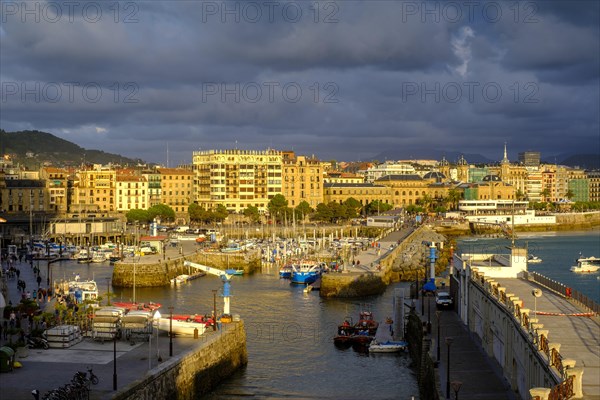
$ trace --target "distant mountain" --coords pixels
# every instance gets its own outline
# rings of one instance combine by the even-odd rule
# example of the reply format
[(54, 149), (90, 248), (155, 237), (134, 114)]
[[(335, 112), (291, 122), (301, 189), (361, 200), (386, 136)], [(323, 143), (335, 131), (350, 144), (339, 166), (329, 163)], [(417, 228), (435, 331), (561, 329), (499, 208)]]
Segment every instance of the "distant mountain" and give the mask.
[(491, 160), (479, 154), (472, 154), (452, 151), (432, 149), (427, 151), (422, 151), (415, 154), (415, 152), (408, 152), (400, 150), (387, 150), (372, 157), (372, 160), (377, 160), (381, 162), (388, 160), (411, 159), (429, 159), (442, 160), (443, 157), (450, 162), (454, 163), (459, 160), (462, 155), (469, 164), (488, 164), (497, 162), (500, 160)]
[[(557, 163), (559, 164), (572, 167), (576, 167), (584, 169), (600, 169), (600, 154), (573, 154), (575, 155), (570, 155), (563, 158)], [(554, 161), (547, 161), (550, 163), (554, 163)]]
[(0, 129), (0, 152), (3, 154), (10, 154), (14, 157), (14, 161), (26, 166), (36, 168), (43, 164), (47, 164), (57, 166), (76, 166), (86, 163), (108, 164), (109, 163), (125, 165), (126, 164), (136, 164), (143, 161), (128, 158), (115, 154), (108, 153), (98, 150), (91, 150), (85, 149), (73, 143), (55, 136), (47, 132), (35, 131), (29, 131), (7, 132)]

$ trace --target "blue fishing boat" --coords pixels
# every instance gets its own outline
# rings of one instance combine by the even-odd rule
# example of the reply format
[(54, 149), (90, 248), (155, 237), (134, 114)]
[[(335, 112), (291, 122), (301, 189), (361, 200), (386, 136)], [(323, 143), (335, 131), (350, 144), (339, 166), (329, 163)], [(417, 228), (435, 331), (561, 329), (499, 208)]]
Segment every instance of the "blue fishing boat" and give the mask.
[(315, 282), (322, 272), (322, 266), (320, 263), (313, 261), (302, 261), (292, 265), (291, 283), (296, 284), (305, 284), (307, 285)]
[(279, 277), (285, 279), (291, 279), (293, 270), (292, 265), (285, 265), (281, 267), (279, 271)]

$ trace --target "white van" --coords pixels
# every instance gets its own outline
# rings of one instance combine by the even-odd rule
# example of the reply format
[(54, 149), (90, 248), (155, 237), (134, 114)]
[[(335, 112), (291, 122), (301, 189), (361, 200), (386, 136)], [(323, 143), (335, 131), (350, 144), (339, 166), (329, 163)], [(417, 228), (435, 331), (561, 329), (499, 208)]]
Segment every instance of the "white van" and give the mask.
[(191, 227), (187, 226), (183, 225), (184, 226), (178, 226), (175, 230), (175, 232), (180, 233), (185, 233)]

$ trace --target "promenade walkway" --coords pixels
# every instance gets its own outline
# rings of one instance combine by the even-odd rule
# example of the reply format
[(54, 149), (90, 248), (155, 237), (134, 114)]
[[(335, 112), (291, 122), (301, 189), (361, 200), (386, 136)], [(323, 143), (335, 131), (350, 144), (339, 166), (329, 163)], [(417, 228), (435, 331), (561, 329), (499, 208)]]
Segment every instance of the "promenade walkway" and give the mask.
[[(552, 343), (561, 343), (560, 353), (563, 358), (576, 360), (576, 367), (583, 367), (583, 391), (585, 399), (600, 400), (600, 317), (583, 317), (574, 315), (589, 311), (579, 306), (573, 301), (555, 293), (532, 282), (521, 279), (500, 279), (495, 279), (502, 287), (506, 287), (506, 291), (514, 294), (523, 300), (525, 308), (531, 309), (530, 315), (533, 319), (535, 313), (539, 323), (544, 325), (543, 329), (547, 329), (549, 338)], [(542, 290), (542, 296), (535, 302), (531, 291), (537, 288)]]
[[(487, 357), (477, 337), (470, 333), (454, 311), (446, 310), (441, 311), (439, 321), (436, 316), (435, 298), (431, 296), (420, 297), (416, 305), (416, 310), (420, 315), (422, 305), (425, 312), (420, 316), (423, 322), (430, 322), (432, 327), (430, 336), (431, 342), (430, 354), (432, 359), (439, 362), (436, 370), (438, 385), (438, 390), (441, 399), (446, 399), (448, 367), (450, 367), (450, 382), (457, 381), (462, 383), (459, 392), (458, 398), (462, 400), (518, 400), (516, 394), (512, 392), (508, 383), (502, 376), (502, 372), (497, 363)], [(448, 347), (445, 340), (448, 336), (454, 339), (450, 347), (450, 364), (448, 360)], [(455, 399), (455, 392), (450, 388), (450, 398)], [(438, 323), (440, 328), (439, 339), (438, 343)], [(440, 358), (437, 357), (438, 345)]]

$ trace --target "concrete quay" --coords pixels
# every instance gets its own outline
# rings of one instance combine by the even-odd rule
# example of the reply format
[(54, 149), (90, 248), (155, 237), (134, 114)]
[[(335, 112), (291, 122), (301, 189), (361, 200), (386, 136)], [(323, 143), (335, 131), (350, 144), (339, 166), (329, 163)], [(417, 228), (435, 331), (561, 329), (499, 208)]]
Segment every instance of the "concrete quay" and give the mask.
[[(430, 356), (436, 366), (436, 383), (439, 399), (455, 398), (455, 392), (451, 386), (449, 390), (450, 397), (446, 397), (448, 369), (450, 369), (450, 382), (461, 382), (462, 384), (458, 392), (458, 398), (462, 400), (518, 400), (517, 395), (511, 390), (508, 382), (503, 378), (501, 368), (488, 357), (482, 347), (480, 339), (469, 331), (460, 319), (457, 313), (452, 310), (440, 310), (439, 315), (439, 321), (436, 313), (435, 297), (431, 296), (420, 297), (415, 304), (415, 310), (419, 314), (424, 325), (431, 324), (431, 331), (428, 336), (431, 341)], [(453, 339), (449, 352), (445, 339), (449, 337)], [(438, 339), (438, 326), (439, 328), (439, 342)]]
[[(91, 386), (90, 399), (195, 398), (208, 391), (235, 369), (247, 362), (244, 325), (242, 321), (223, 325), (221, 330), (206, 332), (197, 339), (190, 337), (172, 337), (173, 356), (169, 356), (171, 341), (166, 332), (156, 330), (149, 341), (139, 341), (133, 342), (122, 340), (112, 341), (99, 342), (89, 338), (67, 349), (26, 349), (15, 357), (23, 366), (12, 371), (0, 373), (0, 399), (20, 400), (33, 398), (31, 390), (38, 389), (42, 396), (47, 392), (69, 383), (77, 371), (85, 371), (91, 366), (100, 383)], [(4, 275), (0, 279), (0, 288), (13, 305), (19, 304), (21, 295), (16, 286), (17, 278), (8, 279)], [(37, 289), (36, 276), (28, 263), (16, 263), (20, 271), (19, 279), (26, 281), (26, 290)], [(139, 390), (152, 390), (153, 395), (146, 397), (140, 396)], [(43, 302), (40, 307), (52, 310), (53, 302)], [(116, 355), (117, 390), (113, 389)], [(28, 331), (29, 325), (26, 318), (21, 321), (21, 327)], [(9, 342), (0, 336), (0, 347)], [(14, 335), (12, 342), (16, 341), (18, 337)], [(198, 382), (202, 382), (203, 387), (198, 387)], [(203, 378), (196, 381), (197, 375)]]

